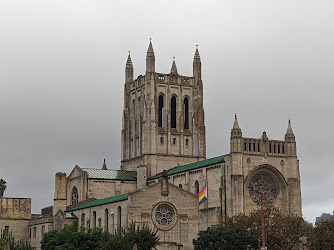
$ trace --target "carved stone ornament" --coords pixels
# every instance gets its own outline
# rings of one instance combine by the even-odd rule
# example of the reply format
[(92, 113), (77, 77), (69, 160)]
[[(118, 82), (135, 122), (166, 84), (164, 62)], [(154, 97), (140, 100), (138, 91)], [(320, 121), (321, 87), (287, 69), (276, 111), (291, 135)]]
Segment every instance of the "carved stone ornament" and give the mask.
[(254, 203), (259, 204), (257, 205), (261, 204), (261, 194), (264, 199), (264, 203), (269, 203), (273, 202), (276, 198), (277, 193), (277, 189), (275, 184), (273, 180), (268, 176), (264, 174), (256, 174), (251, 180), (249, 186), (249, 192), (250, 196)]

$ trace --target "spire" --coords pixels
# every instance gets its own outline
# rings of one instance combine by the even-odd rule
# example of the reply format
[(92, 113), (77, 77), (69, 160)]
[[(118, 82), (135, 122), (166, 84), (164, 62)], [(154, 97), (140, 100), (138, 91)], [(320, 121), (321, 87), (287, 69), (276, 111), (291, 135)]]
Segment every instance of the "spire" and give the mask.
[(175, 57), (173, 57), (173, 61), (171, 69), (171, 73), (174, 74), (178, 74), (178, 73), (175, 61)]
[(200, 57), (198, 49), (198, 45), (196, 43), (196, 49), (194, 57), (194, 61), (197, 60), (195, 61), (200, 61)]
[(235, 114), (235, 118), (232, 130), (231, 131), (231, 138), (240, 137), (242, 137), (242, 132), (239, 126), (236, 113)]
[(129, 53), (128, 58), (126, 63), (126, 67), (129, 68), (133, 68), (132, 59), (131, 61), (130, 51), (128, 51)]
[(285, 136), (285, 140), (288, 141), (295, 141), (295, 136), (292, 129), (290, 120), (289, 118), (288, 126)]
[(152, 39), (150, 37), (150, 41), (148, 49), (147, 54), (149, 53), (153, 53), (154, 54), (153, 46), (152, 45), (152, 41), (151, 43)]
[(104, 164), (103, 162), (102, 170), (107, 170), (107, 168), (106, 163), (104, 158)]
[(125, 82), (128, 83), (133, 81), (133, 66), (130, 54), (130, 51), (128, 51), (129, 53), (126, 64), (125, 71)]
[(155, 72), (155, 57), (153, 48), (151, 40), (152, 40), (150, 37), (150, 41), (149, 46), (147, 51), (146, 62), (146, 72), (150, 72), (151, 73)]
[(293, 134), (293, 133), (290, 120), (289, 118), (288, 125), (288, 126), (286, 134)]
[(198, 45), (196, 45), (196, 49), (193, 61), (193, 77), (195, 77), (197, 79), (201, 79), (201, 61), (198, 49)]
[(237, 118), (237, 114), (235, 112), (235, 118), (234, 122), (233, 129), (240, 129)]

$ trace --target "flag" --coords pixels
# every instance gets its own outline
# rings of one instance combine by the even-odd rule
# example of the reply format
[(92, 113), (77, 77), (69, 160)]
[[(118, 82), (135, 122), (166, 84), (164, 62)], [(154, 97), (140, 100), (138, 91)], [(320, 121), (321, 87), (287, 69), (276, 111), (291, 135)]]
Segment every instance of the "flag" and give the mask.
[(199, 205), (200, 205), (206, 201), (207, 199), (207, 188), (205, 185), (202, 190), (198, 193), (199, 199)]

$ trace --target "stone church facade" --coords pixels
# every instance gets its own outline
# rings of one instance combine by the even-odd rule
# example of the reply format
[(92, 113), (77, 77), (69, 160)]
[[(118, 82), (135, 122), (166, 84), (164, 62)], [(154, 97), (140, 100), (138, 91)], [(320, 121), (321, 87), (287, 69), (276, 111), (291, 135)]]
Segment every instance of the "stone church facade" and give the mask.
[[(302, 215), (299, 164), (296, 152), (296, 140), (289, 120), (287, 131), (282, 140), (269, 139), (265, 131), (257, 138), (244, 137), (236, 115), (231, 131), (230, 140), (230, 152), (210, 159), (206, 159), (206, 147), (203, 99), (203, 84), (201, 74), (201, 60), (197, 47), (193, 60), (193, 76), (183, 76), (179, 74), (174, 60), (169, 74), (155, 72), (155, 57), (152, 44), (150, 41), (146, 58), (146, 73), (134, 79), (132, 61), (129, 54), (125, 67), (124, 106), (121, 137), (121, 168), (117, 170), (108, 169), (104, 161), (102, 168), (83, 168), (76, 166), (68, 176), (64, 173), (57, 173), (55, 177), (55, 191), (52, 217), (55, 229), (59, 229), (77, 219), (80, 226), (93, 228), (98, 227), (110, 232), (114, 232), (132, 223), (139, 225), (145, 224), (158, 231), (160, 238), (158, 249), (193, 249), (192, 239), (197, 238), (198, 232), (218, 224), (220, 216), (231, 216), (239, 214), (248, 214), (258, 207), (261, 195), (265, 196), (265, 202), (273, 205), (288, 213)], [(199, 205), (197, 193), (206, 185), (208, 201)], [(35, 222), (34, 227), (40, 227)]]

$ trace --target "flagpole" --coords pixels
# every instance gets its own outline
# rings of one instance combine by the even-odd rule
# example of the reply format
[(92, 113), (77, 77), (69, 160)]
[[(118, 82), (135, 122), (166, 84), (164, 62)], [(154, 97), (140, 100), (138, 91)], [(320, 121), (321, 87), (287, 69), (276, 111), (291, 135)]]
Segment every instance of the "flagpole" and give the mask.
[(209, 220), (208, 206), (208, 201), (209, 203), (208, 198), (208, 182), (206, 179), (206, 185), (207, 199), (206, 205), (207, 211), (207, 228), (209, 227), (208, 224), (209, 226), (208, 218)]

